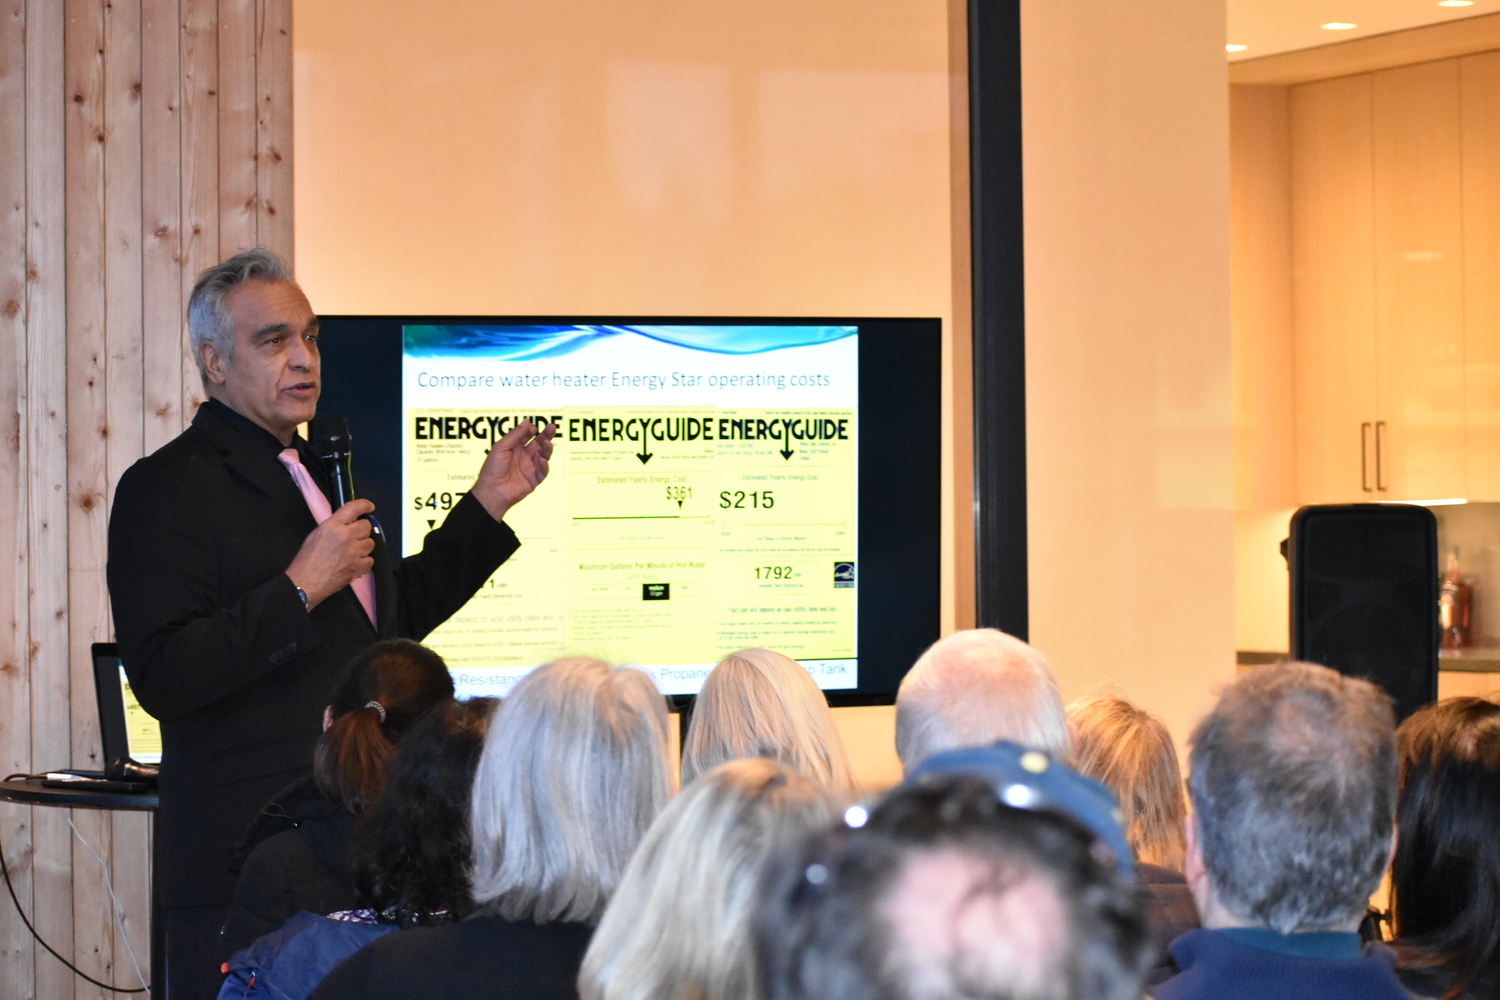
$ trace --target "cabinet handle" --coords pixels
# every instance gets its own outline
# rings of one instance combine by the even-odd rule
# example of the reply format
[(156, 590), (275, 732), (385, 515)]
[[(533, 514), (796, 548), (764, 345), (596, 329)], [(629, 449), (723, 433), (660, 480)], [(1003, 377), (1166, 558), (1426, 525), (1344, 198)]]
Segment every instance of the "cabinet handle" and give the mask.
[(1385, 482), (1383, 464), (1383, 442), (1385, 435), (1386, 421), (1376, 421), (1375, 426), (1375, 455), (1376, 489), (1385, 492), (1388, 488)]
[(1364, 492), (1373, 492), (1369, 483), (1368, 465), (1369, 443), (1369, 434), (1373, 424), (1369, 422), (1363, 422), (1360, 429), (1361, 439), (1361, 487)]

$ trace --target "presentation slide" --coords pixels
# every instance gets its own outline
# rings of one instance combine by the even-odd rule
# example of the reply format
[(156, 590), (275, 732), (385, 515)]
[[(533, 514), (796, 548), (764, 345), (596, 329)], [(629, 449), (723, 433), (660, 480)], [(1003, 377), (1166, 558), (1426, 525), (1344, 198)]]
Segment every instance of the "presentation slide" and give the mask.
[(665, 694), (695, 694), (717, 659), (744, 646), (766, 646), (796, 658), (825, 690), (857, 687), (859, 334), (855, 326), (764, 325), (521, 326), (405, 325), (402, 366), (404, 549), (410, 555), (468, 489), (492, 442), (523, 419), (559, 425), (549, 479), (505, 518), (524, 544), (463, 609), (424, 640), (446, 658), (461, 696), (502, 695), (531, 668), (561, 655), (587, 655), (644, 668)]
[(162, 756), (162, 741), (159, 721), (146, 712), (134, 695), (128, 678), (122, 665), (119, 669), (122, 699), (125, 713), (128, 752), (131, 759), (144, 764), (159, 764)]

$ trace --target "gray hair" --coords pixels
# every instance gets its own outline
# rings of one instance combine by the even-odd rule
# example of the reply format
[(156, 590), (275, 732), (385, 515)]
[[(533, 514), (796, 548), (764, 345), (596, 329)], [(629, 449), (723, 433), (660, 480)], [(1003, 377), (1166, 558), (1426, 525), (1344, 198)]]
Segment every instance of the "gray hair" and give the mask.
[(907, 772), (935, 753), (959, 747), (989, 745), (1003, 739), (1045, 751), (1064, 762), (1072, 763), (1073, 753), (1059, 687), (1049, 663), (1041, 653), (1023, 641), (993, 628), (957, 632), (936, 642), (917, 661), (900, 684), (896, 702), (896, 750)]
[(636, 846), (674, 791), (668, 760), (666, 702), (645, 672), (572, 657), (541, 666), (521, 680), (502, 704), (490, 728), (477, 767), (471, 805), (474, 858), (473, 893), (475, 902), (510, 920), (594, 922), (600, 917)]
[(756, 884), (767, 859), (807, 837), (826, 830), (836, 817), (835, 803), (824, 787), (784, 763), (765, 759), (745, 759), (728, 762), (704, 774), (665, 809), (640, 845), (583, 958), (578, 985), (582, 1000), (644, 1000), (687, 996), (703, 1000), (741, 1000), (761, 995), (750, 930), (756, 898)]
[(1188, 784), (1200, 857), (1220, 904), (1240, 919), (1257, 922), (1282, 933), (1338, 927), (1360, 917), (1384, 872), (1393, 832), (1397, 795), (1397, 764), (1393, 714), (1388, 697), (1376, 686), (1310, 663), (1284, 663), (1252, 669), (1229, 686), (1192, 734)]
[(767, 649), (749, 648), (730, 654), (711, 671), (696, 700), (684, 743), (681, 778), (683, 785), (725, 761), (759, 756), (786, 762), (816, 780), (842, 798), (856, 795), (856, 781), (851, 763), (837, 731), (825, 696), (805, 668), (785, 655)]
[(268, 249), (257, 247), (236, 254), (228, 259), (201, 272), (198, 276), (190, 294), (187, 311), (187, 323), (191, 349), (206, 388), (209, 383), (201, 352), (203, 343), (211, 343), (227, 360), (233, 356), (233, 320), (224, 306), (224, 298), (232, 288), (251, 280), (293, 281), (291, 269), (281, 258)]

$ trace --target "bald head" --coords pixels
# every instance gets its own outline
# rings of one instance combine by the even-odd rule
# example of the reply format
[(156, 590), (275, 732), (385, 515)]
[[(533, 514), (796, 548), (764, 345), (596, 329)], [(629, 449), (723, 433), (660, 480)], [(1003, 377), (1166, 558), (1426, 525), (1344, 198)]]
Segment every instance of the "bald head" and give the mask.
[(897, 696), (896, 749), (907, 772), (936, 752), (965, 746), (985, 746), (1003, 739), (1046, 751), (1062, 761), (1073, 760), (1066, 718), (1055, 676), (1043, 655), (1021, 640), (991, 628), (958, 632), (935, 643), (918, 660), (902, 682)]

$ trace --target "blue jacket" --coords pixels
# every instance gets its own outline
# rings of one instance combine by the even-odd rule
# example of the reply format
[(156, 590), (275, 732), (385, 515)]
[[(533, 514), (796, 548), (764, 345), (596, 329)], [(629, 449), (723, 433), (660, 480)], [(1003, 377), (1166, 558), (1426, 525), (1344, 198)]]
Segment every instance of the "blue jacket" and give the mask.
[[(1394, 955), (1381, 945), (1361, 952), (1352, 933), (1348, 957), (1315, 957), (1251, 945), (1235, 938), (1240, 932), (1196, 929), (1179, 936), (1171, 945), (1171, 952), (1181, 972), (1152, 990), (1155, 1000), (1323, 1000), (1411, 1000), (1392, 970)], [(1320, 935), (1326, 938), (1340, 938), (1344, 935)]]
[(371, 924), (337, 920), (304, 911), (295, 915), (281, 928), (263, 936), (231, 958), (225, 967), (228, 975), (218, 994), (219, 1000), (304, 1000), (334, 967), (370, 942), (398, 930), (395, 924)]

